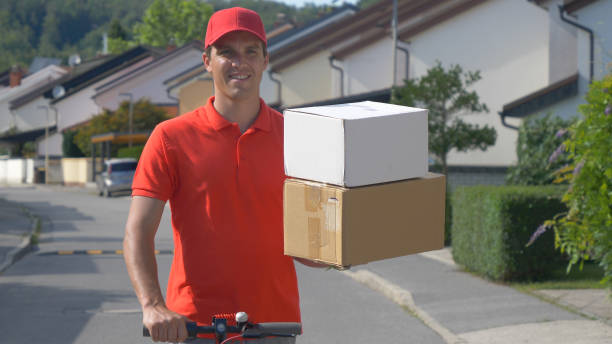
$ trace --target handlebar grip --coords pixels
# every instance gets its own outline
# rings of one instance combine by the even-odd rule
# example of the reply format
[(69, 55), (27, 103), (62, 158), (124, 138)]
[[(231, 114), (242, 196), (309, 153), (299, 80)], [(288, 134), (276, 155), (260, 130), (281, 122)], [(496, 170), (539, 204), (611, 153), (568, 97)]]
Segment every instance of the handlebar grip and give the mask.
[[(186, 322), (186, 326), (188, 334), (188, 338), (195, 338), (197, 335), (198, 331), (198, 327), (196, 322)], [(148, 328), (143, 325), (143, 336), (145, 337), (149, 337), (151, 336)]]
[(302, 327), (301, 323), (283, 322), (271, 322), (267, 323), (262, 323), (256, 324), (252, 327), (246, 329), (244, 336), (245, 338), (249, 338), (269, 336), (296, 336), (302, 334)]

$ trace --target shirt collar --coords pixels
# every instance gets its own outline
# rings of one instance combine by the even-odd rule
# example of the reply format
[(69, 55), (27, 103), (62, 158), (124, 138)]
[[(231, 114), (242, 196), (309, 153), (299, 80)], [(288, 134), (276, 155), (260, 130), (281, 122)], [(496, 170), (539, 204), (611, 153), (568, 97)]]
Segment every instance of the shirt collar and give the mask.
[[(232, 123), (219, 114), (213, 105), (215, 97), (211, 96), (208, 100), (205, 106), (205, 110), (206, 116), (209, 122), (214, 129), (218, 131), (222, 130), (224, 128), (232, 125)], [(263, 100), (260, 97), (260, 110), (255, 121), (250, 127), (265, 131), (270, 131), (270, 114), (268, 108)]]

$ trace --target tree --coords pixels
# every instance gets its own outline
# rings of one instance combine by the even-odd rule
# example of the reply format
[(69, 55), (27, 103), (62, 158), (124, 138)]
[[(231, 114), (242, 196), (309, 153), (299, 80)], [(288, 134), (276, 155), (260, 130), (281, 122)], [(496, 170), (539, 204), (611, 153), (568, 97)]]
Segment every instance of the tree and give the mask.
[(569, 180), (569, 187), (562, 199), (569, 210), (546, 222), (533, 234), (536, 238), (548, 228), (553, 227), (555, 231), (556, 246), (570, 257), (568, 272), (575, 263), (591, 259), (598, 261), (604, 272), (604, 280), (609, 288), (612, 288), (612, 155), (610, 151), (612, 144), (612, 73), (600, 81), (593, 82), (586, 96), (587, 103), (580, 106), (579, 111), (585, 116), (569, 128), (569, 136), (564, 143), (564, 147), (573, 162), (568, 169), (560, 171), (560, 178)]
[(128, 34), (126, 30), (123, 27), (120, 22), (117, 18), (114, 18), (111, 22), (108, 34), (108, 37), (117, 39), (126, 40), (128, 39)]
[(548, 114), (542, 117), (529, 117), (520, 125), (516, 152), (518, 160), (516, 165), (509, 168), (506, 180), (508, 184), (531, 185), (538, 185), (551, 184), (556, 180), (555, 172), (566, 167), (570, 162), (567, 156), (560, 155), (562, 148), (561, 143), (566, 139), (567, 133), (567, 129), (571, 124), (573, 120), (565, 120), (561, 118)]
[(86, 156), (83, 153), (75, 143), (74, 138), (78, 131), (76, 130), (67, 130), (63, 132), (62, 148), (63, 156), (66, 157), (82, 157)]
[[(80, 128), (74, 138), (74, 141), (80, 150), (88, 156), (91, 156), (91, 136), (111, 132), (128, 132), (129, 128), (129, 101), (126, 100), (121, 103), (119, 108), (115, 111), (111, 111), (106, 109), (101, 113), (92, 117), (88, 125)], [(140, 99), (134, 103), (133, 114), (133, 128), (134, 132), (150, 131), (159, 123), (170, 118), (168, 114), (162, 109), (156, 106), (146, 99)], [(119, 147), (113, 147), (115, 153)]]
[(195, 39), (203, 39), (203, 33), (209, 18), (212, 14), (213, 10), (211, 6), (207, 3), (195, 0), (155, 0), (147, 9), (143, 17), (143, 23), (136, 24), (134, 28), (139, 43), (160, 47), (164, 47), (170, 44), (181, 46)]
[(488, 112), (486, 105), (479, 102), (479, 97), (475, 91), (469, 92), (465, 89), (481, 79), (479, 72), (466, 72), (458, 65), (453, 65), (446, 71), (439, 61), (433, 68), (429, 69), (426, 75), (418, 79), (407, 79), (403, 87), (393, 89), (392, 102), (396, 104), (420, 107), (428, 109), (429, 133), (429, 152), (434, 155), (436, 165), (441, 168), (443, 174), (448, 174), (447, 156), (451, 149), (455, 149), (461, 152), (477, 149), (485, 150), (496, 142), (496, 130), (486, 125), (482, 128), (478, 125), (465, 122), (458, 116), (469, 113)]

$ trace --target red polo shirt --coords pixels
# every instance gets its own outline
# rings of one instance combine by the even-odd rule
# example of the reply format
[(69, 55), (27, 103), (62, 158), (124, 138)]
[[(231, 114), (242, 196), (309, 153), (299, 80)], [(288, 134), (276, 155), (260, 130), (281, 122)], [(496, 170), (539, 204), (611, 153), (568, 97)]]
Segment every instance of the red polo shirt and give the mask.
[(282, 187), (285, 176), (283, 162), (283, 119), (281, 114), (271, 109), (261, 99), (258, 117), (249, 129), (241, 134), (237, 124), (227, 121), (214, 109), (212, 96), (204, 107), (159, 124), (152, 133), (141, 156), (133, 184), (133, 196), (146, 196), (170, 202), (174, 240), (174, 256), (167, 288), (167, 304), (169, 308), (199, 323), (209, 324), (213, 314), (246, 311), (254, 322), (300, 322), (298, 287), (293, 260), (283, 254)]

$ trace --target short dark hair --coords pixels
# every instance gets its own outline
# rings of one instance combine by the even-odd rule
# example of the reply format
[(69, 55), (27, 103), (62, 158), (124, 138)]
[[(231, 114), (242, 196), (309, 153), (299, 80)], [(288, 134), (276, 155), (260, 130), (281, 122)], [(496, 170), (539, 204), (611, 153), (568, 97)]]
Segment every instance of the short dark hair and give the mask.
[[(267, 55), (267, 49), (266, 45), (262, 42), (261, 41), (262, 47), (262, 48), (264, 59)], [(206, 56), (207, 55), (209, 57), (211, 56), (212, 48), (212, 44), (205, 49)]]

